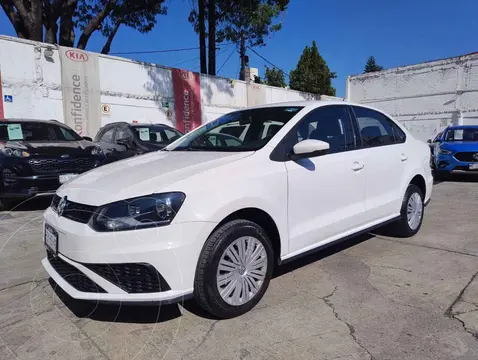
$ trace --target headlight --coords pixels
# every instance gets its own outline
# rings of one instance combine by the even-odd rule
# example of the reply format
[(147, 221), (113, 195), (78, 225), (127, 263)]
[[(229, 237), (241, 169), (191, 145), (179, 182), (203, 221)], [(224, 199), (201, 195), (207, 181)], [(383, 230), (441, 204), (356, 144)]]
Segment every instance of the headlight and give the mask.
[(438, 154), (449, 155), (447, 154), (452, 154), (452, 151), (445, 149), (444, 149), (440, 147), (438, 152), (440, 153)]
[(100, 147), (96, 147), (92, 149), (91, 154), (92, 155), (96, 156), (103, 155), (103, 151)]
[(0, 147), (0, 154), (4, 156), (15, 157), (28, 157), (31, 155), (27, 152), (19, 149), (14, 148), (4, 147)]
[(169, 193), (155, 194), (116, 202), (98, 208), (92, 217), (89, 223), (90, 227), (99, 232), (114, 231), (120, 231), (155, 227), (169, 225), (182, 205), (185, 199), (185, 194), (178, 192), (173, 192)]

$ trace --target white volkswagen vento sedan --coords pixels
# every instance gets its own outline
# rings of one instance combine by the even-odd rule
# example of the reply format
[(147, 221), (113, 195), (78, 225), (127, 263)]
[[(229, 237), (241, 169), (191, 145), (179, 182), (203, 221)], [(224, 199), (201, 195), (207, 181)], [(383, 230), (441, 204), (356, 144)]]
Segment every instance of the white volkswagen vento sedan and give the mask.
[(119, 302), (173, 302), (192, 296), (208, 311), (219, 317), (226, 318), (243, 314), (255, 306), (265, 293), (275, 266), (332, 243), (387, 223), (393, 223), (400, 236), (411, 236), (418, 232), (422, 223), (424, 208), (432, 193), (432, 177), (429, 163), (430, 150), (427, 144), (417, 140), (405, 129), (384, 113), (365, 106), (331, 101), (313, 101), (276, 104), (235, 111), (201, 126), (160, 151), (121, 161), (92, 170), (62, 185), (44, 215), (44, 241), (48, 253), (42, 264), (55, 282), (73, 298)]

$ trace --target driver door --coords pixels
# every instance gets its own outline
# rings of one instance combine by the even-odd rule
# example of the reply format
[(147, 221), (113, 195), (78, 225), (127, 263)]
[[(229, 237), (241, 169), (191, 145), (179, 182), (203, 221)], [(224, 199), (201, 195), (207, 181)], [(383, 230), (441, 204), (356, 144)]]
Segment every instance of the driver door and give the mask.
[(354, 122), (347, 107), (339, 105), (321, 107), (312, 111), (302, 119), (293, 133), (288, 134), (296, 138), (291, 145), (306, 139), (315, 139), (328, 142), (331, 148), (326, 155), (285, 162), (288, 174), (288, 211), (290, 244), (289, 248), (292, 253), (311, 249), (346, 235), (367, 222), (365, 210), (365, 178), (363, 170), (365, 159), (358, 145), (360, 140), (356, 135)]

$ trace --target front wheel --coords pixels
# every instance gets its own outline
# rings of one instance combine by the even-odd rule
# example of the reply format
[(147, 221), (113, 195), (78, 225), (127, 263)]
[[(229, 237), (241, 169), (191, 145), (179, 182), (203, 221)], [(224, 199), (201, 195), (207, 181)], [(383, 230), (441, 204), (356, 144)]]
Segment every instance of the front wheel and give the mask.
[(260, 301), (268, 287), (272, 274), (274, 258), (273, 250), (269, 238), (263, 229), (255, 223), (247, 220), (234, 220), (219, 227), (208, 239), (201, 253), (196, 272), (194, 291), (195, 298), (199, 305), (212, 314), (220, 318), (232, 318), (243, 314), (250, 310)]
[(423, 221), (424, 205), (424, 195), (419, 187), (411, 183), (408, 187), (403, 200), (400, 215), (400, 219), (394, 225), (393, 229), (396, 235), (402, 237), (410, 237), (415, 235), (420, 229)]

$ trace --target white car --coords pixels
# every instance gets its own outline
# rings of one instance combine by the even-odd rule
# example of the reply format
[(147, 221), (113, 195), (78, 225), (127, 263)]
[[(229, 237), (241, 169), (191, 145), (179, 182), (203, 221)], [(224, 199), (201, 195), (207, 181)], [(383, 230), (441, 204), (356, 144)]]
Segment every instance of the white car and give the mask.
[[(362, 105), (328, 101), (313, 101), (276, 104), (235, 111), (197, 128), (160, 151), (121, 161), (92, 170), (63, 185), (44, 214), (44, 239), (48, 254), (42, 264), (55, 282), (73, 298), (117, 302), (175, 302), (193, 296), (204, 309), (221, 318), (229, 318), (245, 313), (258, 303), (267, 289), (274, 267), (329, 244), (393, 221), (400, 236), (411, 236), (419, 231), (423, 218), (424, 206), (430, 199), (433, 181), (429, 164), (430, 152), (427, 144), (417, 140), (405, 129), (384, 113)], [(248, 130), (240, 133), (240, 140), (216, 146), (208, 140), (210, 134), (221, 133), (221, 128), (246, 125)], [(264, 131), (272, 122), (274, 131)]]

